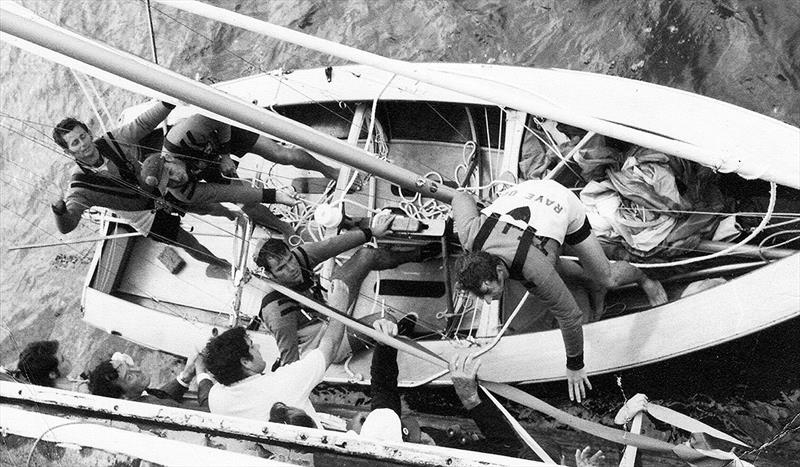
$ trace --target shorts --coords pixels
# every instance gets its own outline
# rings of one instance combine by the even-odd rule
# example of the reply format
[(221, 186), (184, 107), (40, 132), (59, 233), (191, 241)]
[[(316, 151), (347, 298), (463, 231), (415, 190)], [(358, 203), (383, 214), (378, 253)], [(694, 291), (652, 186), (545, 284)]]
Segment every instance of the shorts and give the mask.
[(230, 153), (240, 157), (249, 152), (254, 146), (260, 135), (256, 133), (233, 126), (231, 126)]
[(180, 229), (180, 216), (170, 214), (158, 209), (155, 214), (155, 218), (151, 227), (150, 232), (154, 239), (161, 242), (177, 241), (177, 236)]

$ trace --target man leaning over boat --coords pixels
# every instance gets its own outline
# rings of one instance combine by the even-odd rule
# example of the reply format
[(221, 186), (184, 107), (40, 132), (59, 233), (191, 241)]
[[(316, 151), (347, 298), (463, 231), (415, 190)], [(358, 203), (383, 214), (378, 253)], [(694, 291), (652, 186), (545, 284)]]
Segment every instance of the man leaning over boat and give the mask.
[[(390, 214), (377, 214), (373, 220), (371, 227), (346, 232), (318, 242), (308, 242), (294, 249), (277, 239), (270, 239), (259, 248), (254, 260), (258, 268), (256, 273), (317, 300), (324, 301), (323, 291), (314, 272), (318, 265), (345, 252), (388, 234), (395, 216)], [(316, 313), (301, 312), (301, 306), (278, 291), (268, 291), (262, 300), (259, 318), (276, 339), (282, 364), (291, 363), (299, 359), (298, 345), (314, 337), (319, 330), (318, 320), (310, 318)], [(393, 269), (403, 263), (422, 260), (425, 252), (414, 250), (398, 251), (364, 246), (356, 251), (347, 262), (333, 272), (333, 277), (346, 281), (349, 287), (349, 303), (355, 302), (362, 282), (370, 271)], [(363, 347), (363, 341), (356, 335), (348, 334), (335, 360), (337, 362)], [(402, 317), (398, 317), (402, 327), (410, 323), (410, 318), (402, 321)]]
[(124, 221), (139, 232), (158, 241), (182, 247), (190, 255), (196, 259), (214, 266), (226, 266), (227, 262), (215, 256), (194, 237), (180, 227), (180, 218), (162, 209), (156, 209), (156, 193), (139, 182), (140, 159), (144, 149), (138, 143), (162, 122), (175, 106), (164, 102), (156, 102), (131, 122), (114, 129), (95, 139), (86, 124), (74, 118), (65, 118), (53, 128), (53, 140), (78, 164), (71, 174), (66, 196), (51, 205), (59, 232), (67, 234), (78, 226), (84, 212), (92, 207), (103, 207), (111, 209)]
[[(591, 388), (584, 366), (582, 312), (559, 274), (591, 282), (597, 314), (602, 312), (603, 299), (608, 288), (635, 282), (643, 288), (651, 304), (658, 305), (668, 301), (661, 283), (648, 278), (638, 269), (623, 261), (609, 263), (586, 218), (585, 208), (571, 191), (554, 181), (544, 180), (531, 180), (507, 189), (489, 206), (480, 211), (472, 195), (460, 191), (452, 200), (454, 225), (462, 246), (470, 252), (460, 258), (456, 273), (459, 286), (489, 302), (502, 296), (506, 279), (518, 280), (545, 305), (559, 323), (566, 351), (567, 380), (570, 399), (580, 401), (586, 396), (586, 387)], [(563, 243), (570, 246), (580, 259), (581, 264), (558, 260)]]

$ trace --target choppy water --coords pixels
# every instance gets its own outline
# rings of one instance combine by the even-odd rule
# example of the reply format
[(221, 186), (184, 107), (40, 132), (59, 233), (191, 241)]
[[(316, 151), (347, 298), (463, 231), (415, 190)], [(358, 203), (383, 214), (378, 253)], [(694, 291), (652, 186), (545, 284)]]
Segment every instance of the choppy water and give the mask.
[[(387, 56), (414, 61), (483, 62), (586, 70), (636, 78), (702, 93), (800, 126), (800, 3), (783, 1), (631, 1), (615, 1), (363, 0), (242, 0), (214, 2), (224, 7)], [(0, 48), (0, 210), (0, 323), (0, 362), (13, 362), (23, 344), (34, 339), (60, 339), (78, 370), (97, 352), (123, 348), (164, 379), (176, 363), (171, 357), (142, 349), (89, 328), (80, 321), (80, 290), (92, 248), (86, 244), (10, 252), (7, 246), (60, 240), (47, 205), (60, 196), (71, 162), (55, 149), (48, 136), (53, 124), (68, 114), (91, 121), (91, 108), (68, 70), (1, 43)], [(800, 355), (796, 322), (757, 337), (662, 365), (621, 374), (621, 388), (614, 377), (596, 378), (592, 399), (583, 406), (568, 407), (560, 389), (541, 385), (530, 390), (579, 415), (607, 422), (625, 394), (643, 391), (659, 401), (704, 420), (757, 446), (780, 437), (757, 457), (748, 457), (758, 465), (800, 465), (800, 443), (797, 434), (780, 435), (800, 409)], [(289, 69), (341, 63), (336, 59), (199, 19), (156, 5), (154, 15), (160, 62), (182, 74), (223, 80), (280, 67)], [(150, 58), (144, 3), (132, 0), (29, 0), (21, 3), (51, 21), (124, 50)], [(414, 410), (435, 412), (439, 406), (454, 408), (454, 400), (446, 390), (411, 391), (405, 399)], [(112, 114), (143, 99), (98, 82), (98, 89)], [(524, 410), (519, 414), (538, 429), (564, 433)], [(360, 395), (339, 390), (328, 391), (343, 401), (357, 401)], [(94, 234), (87, 224), (65, 238), (79, 238)], [(573, 436), (566, 443), (597, 442)], [(663, 461), (650, 459), (649, 466)]]

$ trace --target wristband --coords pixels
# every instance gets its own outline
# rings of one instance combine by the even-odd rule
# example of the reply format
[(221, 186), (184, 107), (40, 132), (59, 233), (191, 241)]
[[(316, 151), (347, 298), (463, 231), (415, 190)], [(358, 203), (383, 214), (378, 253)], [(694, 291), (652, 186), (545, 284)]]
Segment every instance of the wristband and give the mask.
[(276, 189), (270, 189), (262, 189), (262, 198), (261, 202), (264, 203), (268, 204), (272, 204), (276, 202)]
[(186, 383), (181, 379), (180, 374), (176, 376), (176, 381), (183, 387), (188, 389), (189, 387), (189, 383)]
[(373, 234), (371, 229), (369, 228), (360, 228), (360, 230), (364, 233), (365, 237), (366, 237), (365, 242), (369, 242), (373, 237)]
[(581, 353), (575, 356), (567, 356), (567, 361), (566, 365), (568, 370), (576, 371), (584, 368), (583, 353)]
[(168, 102), (162, 101), (161, 100), (162, 105), (166, 108), (170, 110), (173, 110), (176, 106), (177, 105)]

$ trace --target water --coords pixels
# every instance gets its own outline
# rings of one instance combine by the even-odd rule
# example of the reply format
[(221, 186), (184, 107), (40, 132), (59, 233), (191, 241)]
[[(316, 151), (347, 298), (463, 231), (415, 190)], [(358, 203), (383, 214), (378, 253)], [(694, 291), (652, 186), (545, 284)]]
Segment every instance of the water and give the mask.
[[(576, 69), (636, 78), (705, 94), (800, 126), (800, 70), (795, 59), (800, 42), (800, 3), (782, 1), (556, 1), (418, 0), (334, 1), (218, 1), (219, 6), (295, 28), (325, 38), (395, 58), (417, 61), (481, 62)], [(56, 149), (48, 136), (54, 123), (69, 114), (90, 122), (91, 108), (68, 70), (1, 43), (0, 48), (0, 149), (0, 206), (0, 247), (4, 252), (0, 261), (0, 361), (12, 363), (24, 343), (43, 338), (59, 339), (77, 369), (84, 368), (95, 353), (126, 349), (162, 380), (179, 364), (171, 357), (144, 349), (87, 327), (80, 319), (80, 291), (93, 247), (88, 244), (5, 252), (7, 246), (92, 236), (90, 223), (65, 236), (56, 233), (48, 203), (61, 196), (71, 162)], [(614, 377), (596, 378), (592, 399), (582, 407), (564, 402), (562, 387), (539, 386), (529, 389), (554, 404), (588, 418), (608, 422), (625, 394), (642, 393), (730, 432), (757, 446), (776, 438), (800, 410), (799, 354), (796, 322), (761, 336), (659, 366), (621, 373), (621, 388)], [(154, 17), (160, 62), (181, 74), (223, 80), (280, 67), (289, 69), (342, 63), (339, 59), (280, 43), (155, 5)], [(151, 57), (144, 3), (127, 0), (29, 0), (21, 3), (52, 22), (143, 57)], [(779, 439), (755, 459), (756, 465), (799, 465), (800, 445), (796, 432)], [(449, 390), (410, 391), (404, 399), (413, 410), (435, 412), (438, 406), (457, 408)], [(96, 85), (112, 115), (143, 99), (100, 82)], [(567, 444), (598, 443), (557, 429), (530, 412), (516, 410), (534, 429), (549, 432)], [(332, 389), (335, 399), (357, 402), (362, 394)], [(648, 465), (658, 465), (665, 460), (648, 459)]]

